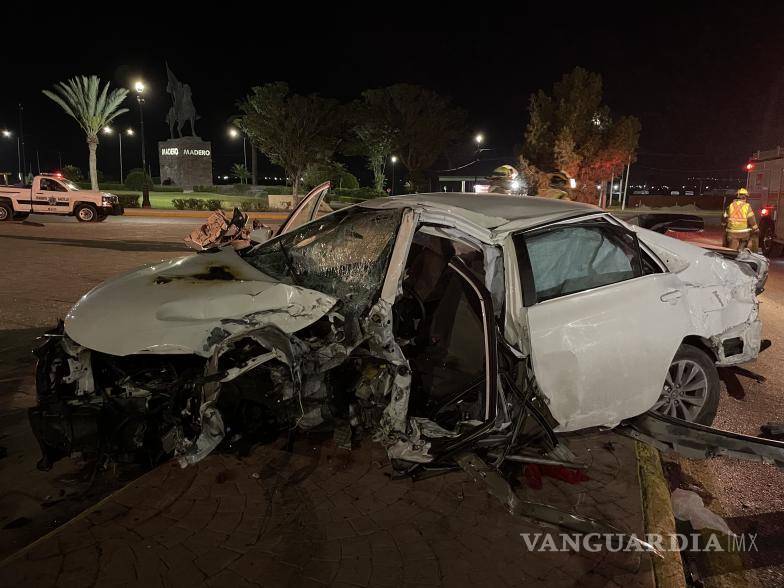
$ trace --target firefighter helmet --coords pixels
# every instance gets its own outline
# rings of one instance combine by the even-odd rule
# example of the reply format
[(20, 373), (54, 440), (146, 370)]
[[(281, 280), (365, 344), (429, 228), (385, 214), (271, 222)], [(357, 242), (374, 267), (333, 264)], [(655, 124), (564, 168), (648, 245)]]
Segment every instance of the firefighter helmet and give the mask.
[(737, 196), (739, 197), (746, 198), (749, 196), (748, 190), (744, 188), (740, 188), (737, 192)]

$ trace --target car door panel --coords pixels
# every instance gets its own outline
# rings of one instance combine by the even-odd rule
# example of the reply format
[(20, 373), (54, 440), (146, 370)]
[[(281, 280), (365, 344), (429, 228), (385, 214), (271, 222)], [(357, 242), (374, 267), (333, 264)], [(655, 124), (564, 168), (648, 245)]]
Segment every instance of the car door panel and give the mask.
[(541, 390), (550, 400), (550, 410), (560, 424), (558, 431), (568, 431), (595, 426), (614, 426), (624, 419), (641, 414), (650, 408), (660, 395), (668, 367), (686, 333), (689, 323), (689, 315), (681, 281), (676, 275), (668, 273), (650, 273), (646, 276), (639, 243), (633, 232), (600, 219), (558, 223), (514, 237), (525, 301), (524, 318), (528, 328), (533, 368)]
[(626, 418), (638, 415), (651, 408), (661, 393), (668, 367), (686, 333), (682, 330), (689, 324), (688, 310), (682, 300), (661, 301), (683, 286), (674, 274), (654, 274), (536, 304), (527, 309), (534, 369), (541, 389), (550, 400), (550, 410), (560, 424), (559, 431), (569, 431), (593, 426), (614, 425)]

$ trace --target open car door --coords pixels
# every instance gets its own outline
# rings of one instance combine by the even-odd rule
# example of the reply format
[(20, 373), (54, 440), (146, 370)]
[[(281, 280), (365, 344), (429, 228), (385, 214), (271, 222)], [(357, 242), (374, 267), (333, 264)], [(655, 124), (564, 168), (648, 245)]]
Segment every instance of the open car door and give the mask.
[(286, 233), (316, 219), (319, 215), (322, 205), (330, 187), (332, 182), (328, 181), (313, 188), (300, 202), (294, 209), (275, 234), (275, 236)]
[(596, 426), (615, 426), (623, 420), (641, 414), (654, 405), (661, 393), (668, 369), (685, 335), (676, 325), (687, 325), (689, 318), (683, 295), (683, 284), (676, 275), (646, 268), (635, 233), (599, 218), (560, 223), (514, 235), (523, 294), (524, 311), (528, 325), (533, 369), (542, 392), (550, 401), (549, 410), (559, 423), (558, 432), (571, 431)]

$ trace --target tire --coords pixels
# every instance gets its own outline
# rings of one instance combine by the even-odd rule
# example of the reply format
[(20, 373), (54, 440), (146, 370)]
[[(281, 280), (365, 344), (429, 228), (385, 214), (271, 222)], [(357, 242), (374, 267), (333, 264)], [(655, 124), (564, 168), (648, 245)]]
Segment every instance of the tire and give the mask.
[(9, 221), (13, 220), (14, 213), (12, 207), (8, 203), (4, 202), (0, 202), (0, 222), (5, 221)]
[(101, 222), (105, 221), (108, 217), (108, 215), (103, 214), (99, 214), (96, 220), (96, 222)]
[(715, 419), (720, 397), (720, 382), (717, 370), (712, 359), (702, 350), (692, 345), (682, 344), (679, 348), (670, 365), (661, 395), (651, 410), (660, 414), (704, 425), (710, 426)]
[(74, 213), (78, 221), (83, 222), (97, 222), (98, 218), (98, 213), (97, 209), (94, 205), (90, 204), (82, 204), (75, 209)]
[(13, 214), (13, 219), (19, 221), (20, 221), (24, 220), (28, 218), (30, 213), (22, 212), (18, 213)]
[(775, 253), (778, 248), (776, 243), (773, 241), (774, 235), (774, 230), (772, 225), (766, 222), (765, 224), (760, 227), (759, 244), (762, 254), (769, 258), (774, 256)]

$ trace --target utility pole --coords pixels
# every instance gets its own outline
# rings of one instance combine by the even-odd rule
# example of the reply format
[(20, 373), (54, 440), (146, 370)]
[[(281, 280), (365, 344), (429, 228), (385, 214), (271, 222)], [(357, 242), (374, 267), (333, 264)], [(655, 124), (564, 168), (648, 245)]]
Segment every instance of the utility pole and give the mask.
[(22, 103), (18, 103), (19, 123), (19, 138), (21, 146), (21, 153), (22, 167), (23, 181), (27, 174), (26, 156), (24, 144), (23, 116), (23, 107)]
[(149, 188), (146, 180), (148, 176), (146, 160), (146, 154), (144, 130), (143, 108), (144, 100), (143, 93), (145, 89), (144, 83), (140, 81), (136, 81), (135, 88), (137, 95), (137, 100), (139, 105), (140, 125), (140, 136), (143, 174), (143, 193), (142, 207), (147, 208), (151, 208), (151, 205), (149, 197)]
[(630, 173), (630, 157), (628, 158), (626, 169), (626, 175), (621, 202), (621, 211), (625, 210), (627, 195)]

